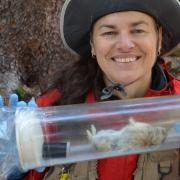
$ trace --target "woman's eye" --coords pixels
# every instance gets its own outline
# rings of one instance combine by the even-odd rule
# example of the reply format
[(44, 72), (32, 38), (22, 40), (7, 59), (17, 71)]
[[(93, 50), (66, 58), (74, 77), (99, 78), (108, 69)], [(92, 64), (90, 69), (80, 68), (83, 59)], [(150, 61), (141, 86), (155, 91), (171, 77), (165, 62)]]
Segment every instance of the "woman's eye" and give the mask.
[(136, 29), (131, 31), (136, 34), (140, 34), (145, 33), (145, 30), (141, 29)]
[(110, 31), (102, 33), (103, 36), (112, 36), (116, 34), (116, 33), (112, 31)]

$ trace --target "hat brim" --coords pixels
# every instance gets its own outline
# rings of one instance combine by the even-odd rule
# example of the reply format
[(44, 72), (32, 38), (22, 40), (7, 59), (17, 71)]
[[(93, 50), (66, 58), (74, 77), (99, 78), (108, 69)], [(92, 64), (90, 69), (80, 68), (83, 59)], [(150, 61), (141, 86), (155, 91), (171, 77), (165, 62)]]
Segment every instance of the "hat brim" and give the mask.
[(65, 45), (69, 50), (78, 54), (83, 55), (90, 51), (90, 31), (93, 24), (96, 20), (105, 15), (116, 12), (127, 11), (139, 11), (150, 15), (156, 19), (162, 26), (166, 33), (167, 33), (171, 36), (171, 40), (168, 45), (164, 50), (164, 54), (168, 52), (175, 48), (180, 41), (180, 4), (179, 0), (166, 0), (162, 2), (162, 0), (142, 0), (144, 1), (136, 0), (66, 0), (63, 7), (61, 14), (60, 24), (61, 36), (63, 41)]

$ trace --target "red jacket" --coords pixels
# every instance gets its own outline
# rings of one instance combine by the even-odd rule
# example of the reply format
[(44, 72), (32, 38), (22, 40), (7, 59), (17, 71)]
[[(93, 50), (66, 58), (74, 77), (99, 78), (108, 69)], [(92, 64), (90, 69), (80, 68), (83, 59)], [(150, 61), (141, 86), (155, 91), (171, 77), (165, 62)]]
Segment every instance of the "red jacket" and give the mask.
[[(99, 180), (132, 180), (133, 178), (133, 172), (135, 171), (138, 157), (138, 155), (130, 155), (126, 156), (123, 156), (119, 157), (109, 158), (101, 160), (98, 161), (98, 172)], [(169, 82), (168, 83), (162, 90), (158, 91), (150, 89), (146, 94), (145, 97), (159, 96), (170, 95), (180, 94), (180, 80), (176, 78), (169, 74), (168, 75)], [(60, 93), (57, 89), (53, 89), (40, 97), (37, 101), (38, 106), (43, 107), (49, 106), (53, 104), (56, 100), (60, 98), (61, 94)], [(41, 180), (43, 177), (45, 173), (39, 173), (35, 170), (31, 170), (26, 177), (25, 180)], [(95, 102), (95, 100), (93, 92), (91, 92), (87, 97), (86, 102), (91, 103)]]

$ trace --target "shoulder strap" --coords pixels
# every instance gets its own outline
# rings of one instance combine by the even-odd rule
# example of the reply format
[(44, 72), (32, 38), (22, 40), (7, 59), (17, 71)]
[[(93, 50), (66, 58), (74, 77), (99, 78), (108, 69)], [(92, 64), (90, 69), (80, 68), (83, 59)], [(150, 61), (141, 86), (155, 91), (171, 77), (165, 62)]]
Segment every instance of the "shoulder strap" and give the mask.
[(163, 180), (171, 180), (169, 179), (177, 180), (180, 178), (179, 171), (180, 170), (179, 163), (179, 151), (177, 150), (171, 150), (169, 151), (165, 151), (149, 153), (139, 155), (138, 163), (137, 164), (137, 168), (134, 173), (134, 180)]
[(98, 176), (97, 173), (97, 160), (93, 160), (91, 161), (87, 161), (79, 162), (75, 164), (74, 165), (70, 170), (68, 180), (96, 180)]

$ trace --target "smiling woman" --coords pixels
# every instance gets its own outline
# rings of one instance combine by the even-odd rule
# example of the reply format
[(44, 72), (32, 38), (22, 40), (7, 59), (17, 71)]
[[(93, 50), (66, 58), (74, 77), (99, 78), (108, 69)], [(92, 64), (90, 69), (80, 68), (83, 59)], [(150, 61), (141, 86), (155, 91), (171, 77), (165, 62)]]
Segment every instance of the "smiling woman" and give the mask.
[[(80, 56), (79, 61), (73, 63), (67, 60), (67, 64), (61, 71), (59, 81), (50, 89), (38, 99), (38, 104), (42, 106), (71, 104), (96, 102), (104, 100), (108, 101), (122, 99), (180, 94), (180, 80), (172, 76), (166, 69), (162, 55), (171, 51), (177, 46), (180, 41), (180, 5), (178, 0), (167, 0), (162, 2), (162, 0), (66, 0), (62, 10), (60, 24), (61, 36), (65, 46), (72, 52)], [(67, 175), (70, 180), (130, 180), (134, 179), (137, 180), (180, 179), (179, 150), (172, 150), (170, 151), (150, 153), (141, 155), (130, 155), (123, 157), (108, 158), (103, 160), (82, 162), (68, 166), (50, 168), (45, 177), (43, 173), (40, 178), (35, 171), (31, 171), (27, 179), (58, 179), (62, 179)], [(59, 178), (59, 172), (65, 169), (63, 172)], [(51, 131), (54, 128), (50, 127)]]
[(93, 27), (91, 41), (91, 50), (92, 54), (96, 55), (97, 61), (99, 65), (103, 72), (105, 80), (105, 84), (109, 86), (109, 82), (119, 84), (123, 84), (128, 95), (125, 97), (120, 93), (117, 90), (116, 93), (120, 98), (127, 98), (142, 97), (150, 87), (151, 80), (152, 74), (152, 68), (156, 60), (158, 49), (161, 49), (162, 31), (156, 27), (154, 19), (148, 15), (139, 12), (131, 11), (126, 12), (119, 12), (107, 15), (97, 20)]

